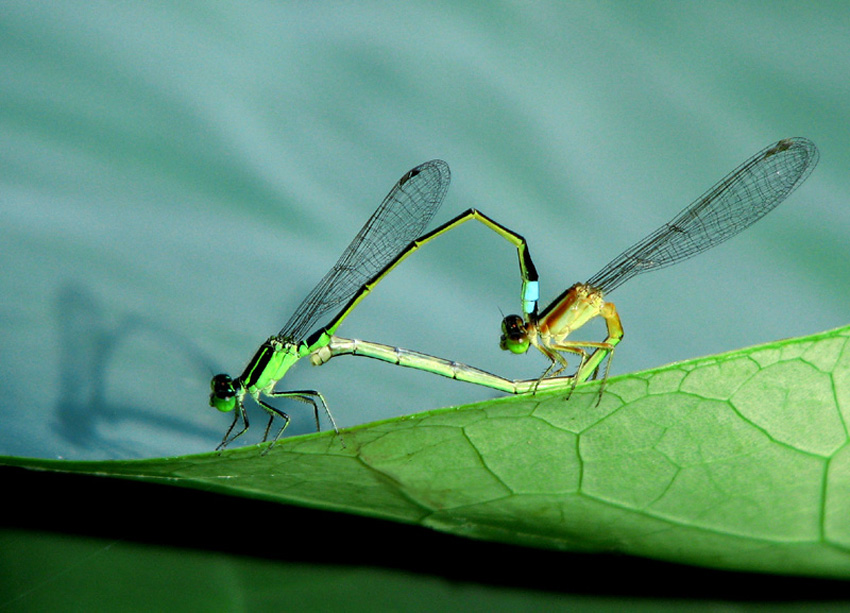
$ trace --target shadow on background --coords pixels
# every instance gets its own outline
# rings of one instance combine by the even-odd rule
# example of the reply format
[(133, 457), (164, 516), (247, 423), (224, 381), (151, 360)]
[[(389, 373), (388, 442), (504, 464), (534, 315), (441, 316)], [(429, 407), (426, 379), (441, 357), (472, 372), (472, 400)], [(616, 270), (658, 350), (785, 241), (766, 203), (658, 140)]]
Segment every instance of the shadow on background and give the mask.
[(187, 436), (215, 439), (221, 433), (214, 428), (201, 426), (194, 421), (169, 411), (170, 401), (156, 390), (159, 382), (151, 371), (140, 367), (134, 377), (151, 378), (142, 383), (158, 401), (148, 402), (130, 394), (118, 401), (110, 398), (115, 395), (106, 393), (108, 377), (119, 350), (129, 350), (133, 355), (133, 344), (143, 336), (150, 338), (164, 353), (177, 352), (189, 364), (197, 365), (203, 379), (208, 379), (213, 373), (210, 358), (200, 350), (192, 340), (149, 319), (136, 314), (126, 314), (117, 318), (111, 316), (92, 294), (79, 285), (67, 284), (57, 292), (56, 305), (59, 334), (59, 397), (52, 426), (55, 432), (70, 443), (81, 448), (110, 454), (114, 457), (135, 457), (139, 455), (138, 445), (114, 440), (103, 433), (103, 426), (140, 427), (183, 433)]

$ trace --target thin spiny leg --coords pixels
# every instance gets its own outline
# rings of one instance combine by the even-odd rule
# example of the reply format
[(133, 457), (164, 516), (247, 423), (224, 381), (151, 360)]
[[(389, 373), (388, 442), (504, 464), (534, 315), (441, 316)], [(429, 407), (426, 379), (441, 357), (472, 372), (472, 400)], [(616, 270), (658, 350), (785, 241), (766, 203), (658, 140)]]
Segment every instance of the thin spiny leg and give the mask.
[[(241, 401), (239, 401), (234, 417), (235, 418), (226, 432), (224, 437), (216, 450), (220, 452), (224, 450), (231, 442), (246, 432), (249, 427), (249, 423), (247, 414)], [(237, 434), (230, 438), (230, 435), (240, 418), (242, 419), (244, 426)]]

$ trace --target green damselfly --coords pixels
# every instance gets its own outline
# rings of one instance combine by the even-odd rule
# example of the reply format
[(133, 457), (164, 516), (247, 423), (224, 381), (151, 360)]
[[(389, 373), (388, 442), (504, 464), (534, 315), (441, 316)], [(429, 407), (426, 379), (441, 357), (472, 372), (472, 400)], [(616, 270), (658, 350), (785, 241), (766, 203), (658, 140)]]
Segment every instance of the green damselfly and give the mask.
[[(522, 283), (523, 311), (536, 311), (538, 280), (525, 239), (475, 209), (470, 209), (425, 235), (420, 236), (442, 203), (450, 183), (449, 166), (443, 160), (431, 160), (409, 171), (400, 179), (353, 240), (337, 262), (308, 295), (281, 330), (261, 345), (240, 376), (234, 379), (225, 374), (216, 375), (211, 382), (210, 405), (223, 412), (235, 411), (234, 418), (218, 448), (221, 449), (248, 430), (249, 424), (243, 401), (247, 393), (270, 415), (263, 439), (267, 440), (275, 417), (283, 422), (272, 441), (278, 440), (289, 421), (289, 416), (260, 397), (289, 398), (312, 405), (316, 421), (316, 428), (320, 428), (319, 407), (323, 410), (336, 431), (337, 426), (322, 394), (315, 390), (274, 390), (275, 386), (301, 358), (308, 356), (314, 364), (322, 363), (325, 348), (336, 341), (335, 333), (343, 321), (386, 275), (423, 245), (470, 220), (477, 220), (514, 245), (517, 249)], [(510, 381), (478, 369), (411, 351), (418, 359), (403, 365), (447, 375), (446, 364), (452, 370), (454, 378), (493, 387), (506, 386), (516, 393), (531, 390), (537, 381)], [(552, 379), (551, 385), (563, 385), (567, 377)], [(318, 325), (325, 316), (331, 316), (325, 325)], [(243, 427), (233, 434), (241, 419)]]

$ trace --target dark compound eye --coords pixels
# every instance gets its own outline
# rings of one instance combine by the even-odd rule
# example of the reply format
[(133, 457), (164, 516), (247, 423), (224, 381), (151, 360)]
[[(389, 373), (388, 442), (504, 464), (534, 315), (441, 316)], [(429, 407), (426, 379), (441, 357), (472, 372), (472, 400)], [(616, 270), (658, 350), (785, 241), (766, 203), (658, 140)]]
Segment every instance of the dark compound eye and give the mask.
[(526, 328), (525, 323), (522, 317), (518, 315), (507, 315), (502, 322), (502, 326), (503, 338), (506, 340), (522, 340), (526, 335)]
[(224, 374), (220, 374), (213, 377), (211, 381), (211, 387), (212, 395), (216, 398), (225, 400), (231, 398), (236, 395), (232, 378), (228, 375)]

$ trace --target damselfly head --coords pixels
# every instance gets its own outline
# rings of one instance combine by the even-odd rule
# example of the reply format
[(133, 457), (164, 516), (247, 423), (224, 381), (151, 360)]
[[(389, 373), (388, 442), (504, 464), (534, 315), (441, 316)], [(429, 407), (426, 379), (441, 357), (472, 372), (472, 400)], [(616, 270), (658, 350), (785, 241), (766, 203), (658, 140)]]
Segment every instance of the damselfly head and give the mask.
[(231, 377), (226, 374), (218, 374), (213, 377), (211, 381), (211, 391), (209, 405), (225, 413), (231, 411), (236, 407), (236, 398), (237, 394)]
[(519, 315), (513, 314), (505, 317), (502, 321), (502, 334), (500, 340), (500, 348), (503, 350), (508, 350), (513, 353), (520, 354), (527, 352), (530, 345), (525, 320)]

